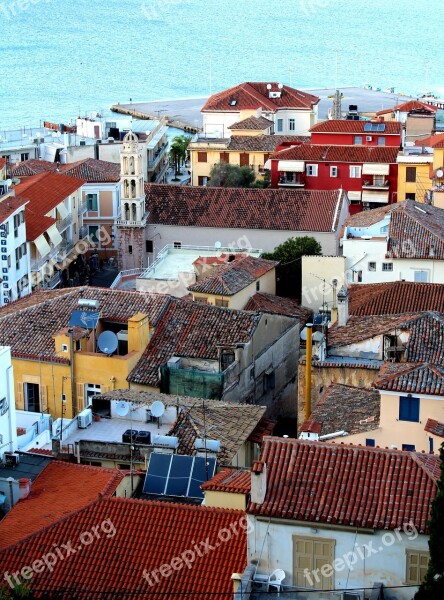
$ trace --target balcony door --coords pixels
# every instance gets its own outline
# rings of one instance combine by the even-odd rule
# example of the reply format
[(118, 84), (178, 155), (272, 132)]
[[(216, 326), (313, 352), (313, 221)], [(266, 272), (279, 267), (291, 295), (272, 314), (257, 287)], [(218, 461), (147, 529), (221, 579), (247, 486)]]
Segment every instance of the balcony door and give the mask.
[(38, 384), (30, 383), (25, 383), (24, 386), (25, 406), (25, 410), (32, 412), (40, 412), (40, 392)]

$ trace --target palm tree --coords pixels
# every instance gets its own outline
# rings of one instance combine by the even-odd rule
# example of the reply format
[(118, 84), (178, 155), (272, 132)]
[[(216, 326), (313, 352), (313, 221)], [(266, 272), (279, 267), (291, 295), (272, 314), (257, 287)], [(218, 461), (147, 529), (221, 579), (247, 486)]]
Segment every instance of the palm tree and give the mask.
[(183, 166), (186, 162), (188, 151), (188, 146), (191, 140), (191, 136), (179, 135), (173, 138), (170, 148), (170, 158), (171, 162), (173, 162), (175, 170), (175, 180), (177, 180), (177, 176), (182, 174), (180, 170), (182, 164)]

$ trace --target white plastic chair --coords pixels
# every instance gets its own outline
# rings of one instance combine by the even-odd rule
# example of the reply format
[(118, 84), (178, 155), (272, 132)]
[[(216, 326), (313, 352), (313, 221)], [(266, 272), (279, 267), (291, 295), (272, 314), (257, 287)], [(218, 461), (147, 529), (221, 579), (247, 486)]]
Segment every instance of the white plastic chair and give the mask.
[(282, 587), (282, 583), (286, 576), (285, 571), (281, 569), (276, 569), (270, 575), (268, 579), (267, 589), (267, 593), (270, 589), (270, 587), (274, 587), (278, 589), (278, 596)]

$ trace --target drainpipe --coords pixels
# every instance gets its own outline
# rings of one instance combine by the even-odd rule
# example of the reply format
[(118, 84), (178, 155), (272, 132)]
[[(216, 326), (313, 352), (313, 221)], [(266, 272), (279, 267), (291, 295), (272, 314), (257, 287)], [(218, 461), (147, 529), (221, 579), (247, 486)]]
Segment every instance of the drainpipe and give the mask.
[(76, 409), (76, 397), (74, 383), (74, 351), (73, 334), (73, 330), (71, 327), (68, 331), (69, 335), (70, 347), (70, 366), (71, 386), (71, 390), (72, 412), (72, 418), (75, 418), (77, 412)]
[(312, 329), (313, 325), (310, 323), (306, 323), (306, 372), (305, 379), (306, 377), (305, 400), (305, 419), (308, 420), (311, 414), (311, 378), (312, 356)]

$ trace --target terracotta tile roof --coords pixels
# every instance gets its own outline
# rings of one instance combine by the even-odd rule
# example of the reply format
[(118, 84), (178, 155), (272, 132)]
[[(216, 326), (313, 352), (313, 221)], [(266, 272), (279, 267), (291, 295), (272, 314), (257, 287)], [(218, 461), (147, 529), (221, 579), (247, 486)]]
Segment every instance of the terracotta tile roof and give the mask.
[(438, 311), (444, 313), (444, 284), (439, 284), (395, 281), (383, 283), (350, 285), (348, 289), (349, 314), (359, 316), (411, 313), (417, 311)]
[(262, 417), (258, 424), (248, 438), (248, 442), (249, 441), (253, 443), (262, 444), (264, 436), (268, 436), (273, 434), (274, 429), (276, 425), (276, 422), (268, 418)]
[[(282, 90), (278, 90), (278, 82), (246, 82), (213, 95), (208, 100), (200, 112), (236, 112), (247, 109), (256, 109), (261, 107), (266, 110), (275, 111), (281, 108), (292, 108), (306, 110), (312, 110), (313, 107), (320, 102), (320, 98), (284, 85)], [(272, 84), (272, 91), (281, 91), (281, 96), (278, 98), (269, 98), (268, 84)], [(234, 99), (236, 103), (232, 105)]]
[(317, 421), (313, 419), (307, 419), (309, 420), (305, 420), (301, 427), (301, 432), (305, 432), (314, 433), (319, 435), (321, 433), (322, 427), (322, 423)]
[[(371, 133), (365, 131), (365, 125), (369, 123), (369, 121), (339, 120), (327, 120), (316, 124), (310, 130), (311, 133), (331, 133), (358, 134)], [(400, 136), (402, 131), (402, 123), (398, 122), (384, 122), (385, 127), (385, 131), (377, 132), (370, 132), (379, 135), (395, 135)]]
[(440, 479), (441, 471), (441, 462), (438, 456), (432, 454), (420, 453), (422, 454), (416, 453), (412, 455), (413, 460), (427, 472), (436, 480)]
[(246, 495), (250, 493), (251, 489), (251, 472), (247, 470), (223, 469), (210, 480), (204, 483), (201, 488), (206, 491), (214, 491), (232, 493), (244, 494)]
[(28, 208), (33, 210), (36, 214), (45, 215), (57, 206), (61, 202), (81, 187), (86, 181), (75, 178), (50, 172), (46, 172), (28, 178), (13, 188), (17, 197), (22, 197), (30, 200)]
[(347, 445), (276, 438), (266, 438), (262, 449), (261, 458), (267, 465), (267, 492), (263, 505), (250, 503), (248, 512), (258, 515), (311, 522), (320, 522), (357, 527), (381, 529), (394, 529), (411, 520), (419, 532), (426, 533), (431, 503), (437, 492), (436, 480), (426, 465), (416, 459), (415, 453)]
[(15, 177), (19, 178), (23, 177), (27, 177), (47, 172), (55, 172), (58, 166), (57, 163), (36, 159), (28, 159), (30, 160), (23, 161), (9, 167), (8, 172), (9, 177)]
[(194, 284), (188, 287), (191, 292), (195, 292), (227, 296), (233, 296), (250, 285), (270, 271), (276, 268), (279, 262), (250, 256), (247, 256), (233, 261), (223, 266), (217, 267), (207, 274), (202, 277)]
[(295, 145), (306, 143), (310, 138), (306, 136), (280, 135), (268, 135), (248, 136), (236, 135), (231, 137), (227, 147), (227, 151), (262, 152), (266, 152), (268, 153), (275, 152), (277, 148), (283, 144), (289, 144), (294, 143)]
[(0, 548), (4, 548), (17, 542), (42, 529), (51, 525), (55, 522), (97, 500), (98, 496), (107, 497), (113, 495), (117, 487), (125, 475), (119, 470), (51, 461), (35, 480), (32, 484), (30, 494), (27, 499), (18, 502), (0, 523)]
[(4, 222), (13, 214), (20, 208), (25, 205), (27, 201), (23, 199), (12, 196), (8, 196), (0, 200), (0, 223)]
[(75, 178), (84, 180), (88, 183), (115, 183), (120, 181), (120, 164), (96, 159), (89, 158), (75, 163), (63, 165), (60, 166), (60, 172)]
[(380, 335), (388, 333), (404, 324), (410, 319), (419, 316), (415, 314), (413, 315), (387, 315), (365, 316), (350, 316), (346, 326), (338, 326), (337, 322), (328, 329), (328, 346), (333, 347), (342, 346), (356, 343)]
[(221, 443), (221, 450), (216, 457), (219, 465), (229, 466), (237, 453), (241, 449), (257, 426), (266, 411), (266, 407), (249, 405), (215, 406), (206, 406), (204, 410), (201, 402), (192, 408), (181, 411), (176, 423), (168, 434), (179, 438), (178, 454), (193, 455), (195, 451), (194, 445), (196, 439), (218, 439)]
[(358, 146), (336, 145), (317, 145), (307, 143), (279, 151), (272, 155), (271, 159), (278, 160), (293, 160), (323, 162), (336, 163), (373, 163), (396, 164), (398, 153), (398, 147), (374, 147)]
[(428, 432), (440, 437), (444, 437), (444, 423), (442, 423), (436, 420), (429, 418), (424, 429)]
[(84, 288), (70, 288), (59, 290), (55, 293), (37, 293), (19, 300), (4, 308), (0, 308), (0, 345), (10, 346), (13, 357), (30, 358), (38, 358), (42, 360), (65, 360), (55, 355), (55, 350), (53, 337), (55, 333), (67, 326), (72, 312), (76, 308), (79, 298), (98, 300), (103, 320), (121, 323), (127, 322), (129, 318), (140, 312), (148, 315), (151, 325), (155, 325), (171, 298), (165, 295), (106, 289), (102, 288), (88, 287)]
[[(380, 413), (380, 394), (374, 389), (361, 388), (333, 383), (324, 391), (311, 415), (310, 420), (321, 426), (318, 430), (319, 435), (325, 435), (341, 431), (345, 431), (350, 435), (361, 433), (377, 429), (379, 425)], [(306, 427), (304, 431), (313, 431)]]
[(157, 387), (159, 382), (159, 367), (166, 364), (172, 356), (201, 358), (217, 360), (218, 356), (218, 346), (230, 345), (238, 343), (248, 343), (261, 318), (260, 315), (226, 308), (222, 308), (195, 302), (182, 301), (172, 297), (167, 308), (163, 314), (143, 355), (129, 376), (128, 381)]
[(250, 298), (244, 310), (283, 315), (300, 319), (301, 327), (303, 327), (313, 315), (313, 311), (309, 308), (303, 306), (297, 301), (293, 299), (281, 297), (262, 292), (259, 292)]
[(273, 126), (273, 121), (262, 116), (260, 117), (249, 117), (240, 121), (239, 121), (228, 127), (228, 129), (233, 130), (264, 130)]
[(391, 204), (393, 205), (388, 205), (374, 209), (363, 211), (349, 216), (345, 224), (350, 227), (362, 228), (369, 227), (383, 220), (386, 215), (391, 213), (392, 211), (399, 204)]
[(416, 141), (415, 144), (417, 146), (427, 147), (440, 148), (444, 147), (444, 133), (439, 133), (441, 134), (436, 134)]
[(431, 113), (436, 113), (438, 108), (421, 102), (416, 100), (411, 100), (397, 105), (392, 108), (386, 109), (376, 112), (377, 116), (386, 114), (397, 111), (404, 112), (410, 112), (420, 110), (425, 110)]
[[(221, 544), (217, 533), (244, 518), (242, 511), (139, 500), (112, 498), (98, 501), (86, 508), (60, 521), (2, 552), (0, 556), (3, 571), (14, 572), (42, 557), (57, 546), (65, 559), (57, 561), (52, 570), (46, 569), (33, 575), (30, 586), (64, 598), (75, 598), (82, 600), (93, 597), (136, 597), (163, 600), (167, 597), (204, 597), (210, 592), (213, 600), (225, 600), (232, 592), (231, 573), (244, 571), (247, 563), (246, 534), (238, 527), (240, 534)], [(193, 549), (202, 539), (201, 556), (197, 557), (189, 569), (184, 563), (167, 577), (151, 577), (151, 585), (142, 575), (149, 575), (185, 552)], [(95, 538), (92, 543), (78, 546), (82, 532), (88, 532)], [(75, 552), (68, 556), (61, 545), (70, 541)], [(203, 541), (208, 542), (214, 549), (205, 550)], [(99, 540), (93, 534), (97, 530)]]
[(263, 229), (270, 230), (331, 232), (336, 231), (342, 204), (345, 200), (345, 194), (340, 190), (320, 191), (273, 189), (258, 189), (176, 186), (160, 184), (145, 184), (146, 202), (150, 223), (181, 226), (245, 229)]
[(48, 230), (51, 226), (57, 222), (57, 220), (53, 218), (37, 213), (27, 206), (25, 210), (26, 233), (26, 237), (27, 241), (33, 241), (37, 239), (41, 234)]
[[(313, 360), (312, 363), (313, 367), (322, 368), (345, 368), (343, 367), (358, 369), (377, 370), (378, 372), (380, 368), (385, 362), (381, 360), (363, 359), (358, 359), (350, 357), (329, 356), (325, 361), (319, 361)], [(299, 359), (299, 364), (306, 365), (306, 358), (304, 356)]]
[(28, 450), (27, 453), (31, 454), (35, 454), (45, 456), (51, 457), (54, 455), (53, 454), (52, 450), (48, 449), (40, 448), (36, 447)]
[(436, 365), (425, 364), (399, 363), (386, 363), (381, 369), (379, 374), (373, 385), (380, 390), (384, 390), (405, 393), (413, 393), (423, 395), (431, 395), (444, 396), (444, 368)]
[(0, 169), (3, 169), (7, 164), (7, 159), (3, 157), (0, 157)]

